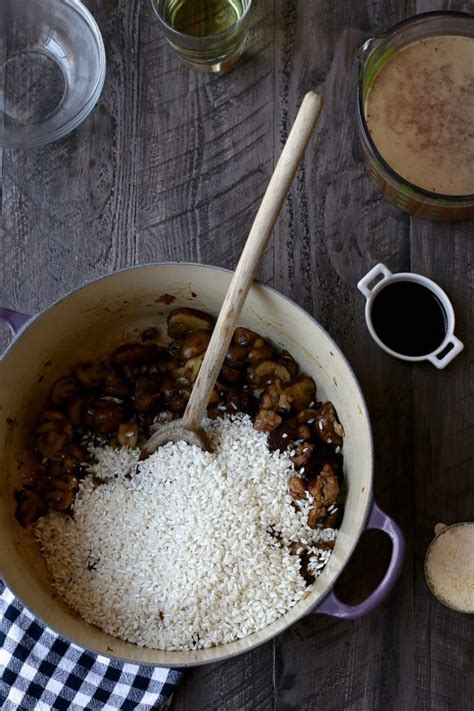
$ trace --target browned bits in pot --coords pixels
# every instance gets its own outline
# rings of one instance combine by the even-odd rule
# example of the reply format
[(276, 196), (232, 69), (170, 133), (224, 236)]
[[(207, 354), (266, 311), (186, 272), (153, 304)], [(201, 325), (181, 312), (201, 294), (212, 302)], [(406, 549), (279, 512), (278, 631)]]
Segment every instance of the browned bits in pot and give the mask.
[(322, 441), (337, 446), (341, 446), (343, 442), (344, 430), (338, 421), (334, 407), (331, 402), (325, 402), (316, 413), (316, 428), (319, 436)]
[(116, 398), (108, 396), (104, 396), (89, 403), (85, 408), (83, 414), (83, 424), (92, 431), (100, 435), (106, 435), (116, 431), (123, 418), (123, 407), (121, 401)]
[(169, 351), (173, 358), (175, 358), (180, 361), (187, 361), (205, 352), (210, 340), (210, 331), (197, 331), (193, 333), (187, 334), (180, 339), (172, 342), (169, 346)]
[(30, 489), (24, 489), (19, 491), (15, 492), (14, 497), (16, 501), (16, 507), (15, 516), (19, 523), (24, 527), (36, 521), (42, 516), (46, 514), (47, 506), (45, 502), (39, 493)]
[(151, 327), (146, 329), (142, 332), (140, 338), (141, 336), (142, 341), (146, 341), (153, 340), (157, 338), (159, 334), (158, 329), (154, 327)]
[(306, 499), (306, 490), (305, 485), (302, 479), (295, 475), (290, 478), (289, 485), (290, 492), (291, 496), (295, 499)]
[(129, 343), (121, 346), (116, 349), (112, 355), (112, 363), (117, 366), (124, 367), (139, 367), (156, 363), (166, 351), (155, 344)]
[(169, 337), (173, 339), (178, 339), (190, 332), (203, 331), (212, 331), (216, 320), (210, 315), (198, 310), (190, 308), (181, 308), (171, 311), (167, 320), (167, 329)]
[(64, 474), (63, 476), (52, 479), (51, 480), (45, 490), (45, 497), (48, 503), (57, 511), (64, 511), (70, 508), (74, 502), (79, 486), (77, 478), (72, 474)]
[(87, 389), (94, 389), (100, 386), (105, 378), (106, 374), (106, 369), (103, 363), (89, 364), (83, 363), (77, 365), (74, 372), (75, 376), (82, 386)]
[(117, 440), (121, 446), (126, 446), (132, 448), (137, 447), (139, 435), (139, 431), (137, 423), (130, 422), (132, 423), (123, 423), (119, 425), (117, 436)]
[(143, 414), (153, 412), (156, 410), (157, 406), (162, 398), (161, 389), (162, 380), (161, 376), (157, 374), (141, 376), (136, 383), (134, 395), (135, 399), (135, 408), (137, 413)]
[(50, 399), (53, 405), (60, 406), (75, 395), (78, 386), (76, 379), (70, 376), (59, 378), (54, 384), (50, 392)]

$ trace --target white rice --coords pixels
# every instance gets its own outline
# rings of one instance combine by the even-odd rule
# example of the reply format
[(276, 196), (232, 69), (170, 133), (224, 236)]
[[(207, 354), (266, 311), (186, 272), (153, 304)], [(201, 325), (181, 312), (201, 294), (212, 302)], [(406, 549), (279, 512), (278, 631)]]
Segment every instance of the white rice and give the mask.
[[(207, 423), (215, 453), (207, 453), (182, 442), (163, 446), (139, 466), (139, 471), (130, 478), (128, 473), (137, 460), (138, 450), (90, 447), (98, 463), (91, 467), (91, 473), (107, 482), (98, 486), (91, 475), (83, 480), (75, 502), (73, 518), (51, 511), (36, 524), (36, 534), (56, 590), (79, 615), (112, 635), (137, 644), (163, 650), (194, 649), (227, 643), (264, 627), (289, 610), (305, 594), (306, 584), (300, 573), (300, 559), (285, 547), (295, 540), (311, 547), (319, 540), (334, 540), (338, 531), (331, 529), (313, 530), (306, 525), (312, 497), (308, 496), (295, 510), (287, 482), (294, 472), (289, 454), (268, 451), (266, 434), (255, 431), (248, 416), (236, 416)], [(325, 551), (311, 567), (318, 576), (330, 555)]]

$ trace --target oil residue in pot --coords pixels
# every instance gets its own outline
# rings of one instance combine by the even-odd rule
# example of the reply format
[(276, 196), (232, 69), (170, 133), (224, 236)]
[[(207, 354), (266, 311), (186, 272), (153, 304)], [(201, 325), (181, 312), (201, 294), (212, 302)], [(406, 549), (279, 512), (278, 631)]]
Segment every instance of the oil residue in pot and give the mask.
[(389, 284), (377, 293), (373, 302), (371, 315), (373, 326), (378, 337), (391, 350), (402, 355), (414, 357), (427, 355), (439, 347), (445, 338), (447, 330), (447, 318), (445, 310), (441, 302), (432, 290), (418, 283), (411, 281), (397, 281)]

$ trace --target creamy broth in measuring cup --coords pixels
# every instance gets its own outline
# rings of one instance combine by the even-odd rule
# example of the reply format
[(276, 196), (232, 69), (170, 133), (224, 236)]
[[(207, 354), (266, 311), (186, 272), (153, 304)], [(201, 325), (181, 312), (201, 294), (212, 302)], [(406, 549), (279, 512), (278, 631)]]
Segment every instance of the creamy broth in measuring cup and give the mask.
[(409, 182), (426, 190), (443, 195), (468, 195), (474, 193), (474, 38), (455, 35), (440, 35), (414, 41), (396, 53), (382, 65), (369, 90), (365, 102), (365, 117), (372, 139), (383, 158), (396, 173)]

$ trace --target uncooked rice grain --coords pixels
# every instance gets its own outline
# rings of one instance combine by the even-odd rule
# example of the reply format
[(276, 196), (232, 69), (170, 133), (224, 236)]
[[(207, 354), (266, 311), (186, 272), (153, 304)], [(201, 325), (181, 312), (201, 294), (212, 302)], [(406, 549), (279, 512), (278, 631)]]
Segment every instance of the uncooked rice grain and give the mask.
[[(237, 415), (206, 423), (215, 452), (209, 453), (182, 442), (165, 445), (139, 465), (138, 473), (129, 475), (137, 461), (138, 450), (89, 445), (90, 451), (98, 463), (90, 466), (90, 475), (81, 481), (72, 517), (51, 511), (36, 524), (36, 535), (54, 585), (60, 595), (83, 619), (124, 640), (160, 650), (196, 649), (220, 645), (248, 635), (276, 620), (304, 597), (307, 586), (300, 572), (300, 558), (287, 550), (290, 543), (299, 541), (312, 546), (319, 540), (334, 540), (337, 530), (308, 528), (307, 517), (313, 497), (295, 503), (289, 494), (288, 481), (294, 471), (288, 454), (268, 450), (266, 434), (255, 431), (248, 416)], [(314, 574), (318, 576), (330, 555), (325, 553), (314, 561)], [(106, 481), (97, 487), (97, 479)]]

